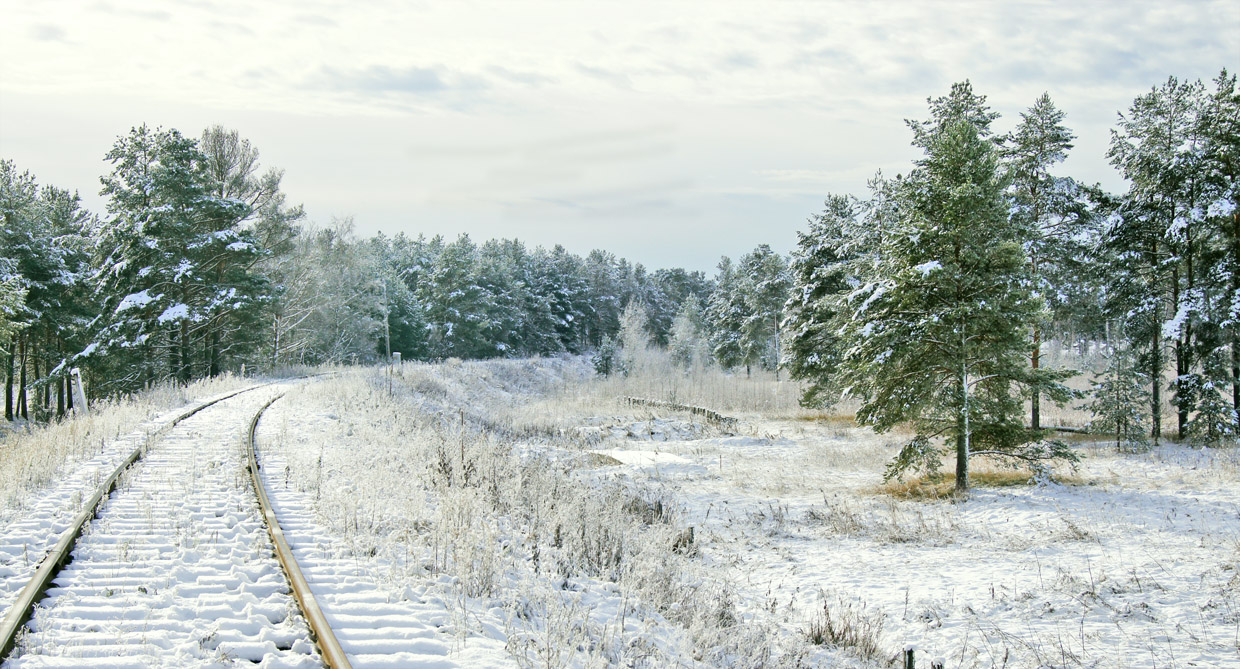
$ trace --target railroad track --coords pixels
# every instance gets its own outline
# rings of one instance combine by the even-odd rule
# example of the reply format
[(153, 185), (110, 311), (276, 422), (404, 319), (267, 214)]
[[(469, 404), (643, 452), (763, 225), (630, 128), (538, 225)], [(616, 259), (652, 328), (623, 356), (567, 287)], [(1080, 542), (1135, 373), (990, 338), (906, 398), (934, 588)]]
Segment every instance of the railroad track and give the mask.
[(0, 624), (5, 668), (67, 666), (137, 667), (215, 665), (247, 660), (268, 666), (318, 667), (322, 662), (273, 552), (237, 451), (237, 437), (279, 389), (261, 385), (218, 398), (178, 415), (126, 458), (95, 492), (49, 554), (37, 563), (34, 574)]
[[(33, 574), (0, 623), (0, 657), (4, 669), (35, 667), (172, 667), (250, 665), (281, 667), (452, 666), (441, 629), (447, 624), (442, 609), (392, 596), (352, 559), (334, 552), (324, 530), (315, 523), (311, 501), (280, 475), (266, 476), (256, 450), (258, 426), (264, 412), (287, 391), (269, 384), (231, 393), (182, 412), (130, 453), (95, 492), (45, 557), (32, 566)], [(283, 459), (273, 452), (270, 470), (282, 471)], [(246, 434), (244, 454), (237, 452), (237, 434)], [(458, 659), (468, 664), (468, 651)]]

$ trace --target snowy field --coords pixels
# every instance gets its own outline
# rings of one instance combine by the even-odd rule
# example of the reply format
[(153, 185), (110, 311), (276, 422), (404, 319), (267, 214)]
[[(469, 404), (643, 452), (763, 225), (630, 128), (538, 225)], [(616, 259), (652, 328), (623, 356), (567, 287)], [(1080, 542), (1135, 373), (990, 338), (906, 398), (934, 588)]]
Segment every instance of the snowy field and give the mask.
[(922, 665), (941, 658), (950, 666), (1240, 666), (1240, 494), (1235, 487), (1240, 461), (1233, 450), (1203, 451), (1170, 444), (1144, 455), (1120, 455), (1103, 445), (1081, 444), (1084, 462), (1068, 484), (980, 488), (965, 502), (903, 500), (879, 493), (882, 469), (899, 440), (827, 420), (805, 420), (780, 412), (748, 413), (728, 432), (672, 411), (627, 407), (615, 400), (610, 382), (592, 379), (579, 360), (408, 365), (393, 380), (390, 398), (384, 376), (314, 386), (274, 408), (261, 433), (280, 448), (290, 485), (316, 501), (321, 524), (341, 540), (336, 546), (392, 592), (441, 610), (442, 630), (465, 667), (495, 651), (494, 662), (536, 666), (884, 666), (912, 644)]
[[(841, 419), (790, 409), (796, 386), (763, 379), (596, 378), (580, 358), (405, 366), (391, 377), (373, 369), (298, 387), (272, 406), (258, 427), (259, 459), (295, 550), (319, 579), (324, 609), (367, 666), (553, 667), (890, 666), (908, 645), (916, 648), (919, 668), (941, 658), (950, 667), (1240, 667), (1240, 457), (1235, 450), (1198, 450), (1171, 444), (1138, 456), (1083, 442), (1080, 470), (1058, 472), (1069, 484), (980, 487), (964, 502), (901, 499), (882, 491), (881, 474), (901, 437), (854, 428)], [(61, 512), (22, 502), (4, 508), (7, 534), (36, 536), (32, 529), (73, 507), (71, 489), (124, 450), (122, 440), (73, 457), (29, 499), (70, 496)], [(725, 429), (679, 411), (626, 406), (622, 394), (708, 406), (740, 419)], [(211, 655), (213, 666), (248, 665), (255, 651)], [(9, 550), (0, 571), (13, 581), (27, 558)], [(65, 647), (75, 643), (63, 629), (49, 638)], [(267, 635), (284, 651), (288, 631)]]

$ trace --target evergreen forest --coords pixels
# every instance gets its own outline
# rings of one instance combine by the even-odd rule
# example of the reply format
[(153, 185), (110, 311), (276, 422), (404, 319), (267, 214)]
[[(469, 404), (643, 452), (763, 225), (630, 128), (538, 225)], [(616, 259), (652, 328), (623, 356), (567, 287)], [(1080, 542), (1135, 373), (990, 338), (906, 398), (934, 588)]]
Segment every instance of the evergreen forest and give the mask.
[[(358, 235), (349, 218), (316, 224), (282, 192), (282, 169), (261, 164), (259, 150), (236, 130), (215, 126), (196, 135), (142, 125), (120, 135), (107, 155), (100, 187), (107, 211), (84, 210), (78, 194), (44, 183), (9, 160), (0, 160), (0, 353), (4, 366), (5, 421), (52, 421), (71, 410), (70, 373), (79, 368), (91, 397), (131, 393), (156, 383), (327, 364), (376, 364), (398, 351), (406, 361), (589, 354), (602, 374), (622, 374), (627, 322), (685, 370), (715, 365), (740, 376), (759, 368), (802, 383), (807, 407), (854, 402), (857, 422), (881, 431), (911, 425), (911, 436), (887, 473), (935, 469), (954, 454), (957, 487), (967, 487), (969, 456), (988, 453), (1031, 464), (1074, 457), (1043, 423), (1042, 408), (1052, 403), (1086, 404), (1094, 417), (1092, 429), (1134, 449), (1172, 436), (1211, 446), (1235, 442), (1240, 426), (1240, 99), (1235, 75), (1223, 70), (1212, 82), (1166, 79), (1119, 111), (1109, 139), (1108, 159), (1128, 189), (1111, 193), (1062, 172), (1077, 136), (1048, 93), (1034, 100), (1007, 134), (992, 129), (998, 116), (967, 80), (928, 100), (926, 118), (906, 121), (906, 133), (921, 156), (900, 175), (875, 174), (864, 193), (825, 195), (823, 211), (811, 214), (789, 257), (764, 244), (736, 258), (721, 258), (714, 276), (682, 269), (651, 270), (601, 249), (579, 256), (562, 248), (529, 247), (520, 240)], [(1104, 363), (1091, 370), (1043, 365), (1042, 351), (1049, 342), (1099, 352)]]

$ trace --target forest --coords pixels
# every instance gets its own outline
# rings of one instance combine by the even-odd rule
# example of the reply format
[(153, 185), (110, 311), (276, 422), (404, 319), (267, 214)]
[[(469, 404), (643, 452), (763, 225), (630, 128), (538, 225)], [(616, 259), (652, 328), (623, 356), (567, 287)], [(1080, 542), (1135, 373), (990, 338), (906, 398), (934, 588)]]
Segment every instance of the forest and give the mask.
[[(115, 139), (101, 180), (106, 212), (87, 212), (76, 193), (46, 184), (8, 159), (0, 161), (0, 353), (5, 365), (5, 420), (52, 421), (70, 411), (69, 370), (80, 367), (92, 397), (126, 394), (162, 382), (321, 364), (374, 364), (399, 351), (406, 361), (590, 354), (599, 373), (624, 374), (622, 322), (635, 322), (684, 369), (714, 365), (737, 374), (762, 367), (802, 383), (807, 407), (857, 401), (856, 421), (880, 431), (912, 424), (914, 434), (888, 472), (937, 468), (947, 446), (957, 457), (957, 486), (967, 485), (969, 453), (1000, 454), (1031, 463), (1073, 455), (1040, 424), (1043, 403), (1086, 402), (1095, 418), (1091, 428), (1133, 448), (1172, 435), (1213, 445), (1236, 440), (1240, 399), (1240, 102), (1235, 76), (1224, 70), (1211, 82), (1166, 79), (1119, 112), (1106, 155), (1129, 189), (1115, 194), (1060, 173), (1076, 137), (1048, 94), (1035, 99), (1009, 134), (991, 131), (998, 116), (967, 80), (928, 100), (928, 119), (905, 121), (913, 145), (924, 154), (901, 175), (875, 174), (865, 194), (826, 194), (823, 211), (811, 215), (789, 257), (763, 244), (735, 259), (722, 257), (714, 277), (681, 269), (654, 270), (598, 249), (583, 257), (561, 248), (530, 248), (519, 240), (391, 236), (358, 237), (349, 218), (316, 225), (281, 192), (282, 170), (261, 164), (259, 150), (232, 128), (210, 127), (195, 138), (170, 128), (136, 127)], [(1043, 366), (1040, 353), (1047, 342), (1102, 352), (1104, 366), (1076, 371)], [(1087, 379), (1087, 391), (1065, 383), (1074, 376)]]

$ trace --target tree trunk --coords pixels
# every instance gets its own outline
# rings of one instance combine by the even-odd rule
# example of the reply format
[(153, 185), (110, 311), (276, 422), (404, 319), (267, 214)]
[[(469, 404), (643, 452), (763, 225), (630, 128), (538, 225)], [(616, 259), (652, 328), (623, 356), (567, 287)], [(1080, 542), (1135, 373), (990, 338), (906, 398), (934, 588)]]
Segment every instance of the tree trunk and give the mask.
[[(1032, 390), (1031, 403), (1031, 430), (1040, 430), (1040, 387), (1035, 380)], [(1036, 376), (1040, 366), (1040, 328), (1036, 322), (1033, 326), (1033, 348), (1031, 354), (1031, 368)], [(1039, 266), (1037, 255), (1035, 251), (1031, 256), (1031, 265), (1033, 278), (1037, 281)], [(1034, 216), (1036, 222), (1040, 223), (1040, 213), (1035, 206)], [(1033, 201), (1037, 202), (1035, 188)]]
[[(1163, 362), (1162, 353), (1162, 331), (1160, 325), (1161, 315), (1156, 308), (1151, 331), (1152, 336), (1150, 358), (1151, 400), (1151, 437), (1156, 448), (1159, 444), (1161, 435), (1161, 379)], [(1153, 271), (1157, 273), (1158, 263), (1158, 242), (1154, 240), (1151, 244), (1150, 263)], [(1156, 275), (1151, 281), (1153, 293), (1157, 295), (1158, 280)]]
[(41, 411), (45, 409), (44, 394), (44, 389), (38, 386), (40, 379), (40, 372), (37, 346), (32, 343), (32, 350), (30, 352), (33, 379), (32, 384), (36, 385), (34, 392), (34, 403), (36, 419), (41, 419), (42, 415)]
[(213, 378), (219, 376), (220, 372), (220, 341), (219, 330), (218, 325), (211, 328), (209, 338), (210, 343), (209, 358), (209, 376)]
[(14, 380), (14, 367), (16, 360), (15, 356), (17, 344), (17, 336), (14, 334), (11, 341), (7, 362), (5, 376), (5, 419), (11, 422), (14, 418), (13, 390)]
[(957, 420), (956, 451), (956, 472), (955, 489), (957, 493), (965, 493), (969, 487), (970, 428), (969, 419), (969, 384), (966, 329), (961, 325), (961, 379), (961, 410), (958, 415)]
[(967, 413), (963, 413), (957, 421), (956, 448), (956, 470), (955, 491), (962, 493), (969, 489), (969, 439), (967, 422)]
[[(1233, 404), (1233, 414), (1236, 420), (1235, 431), (1240, 434), (1240, 326), (1233, 325), (1231, 340)], [(1240, 212), (1233, 211), (1232, 251), (1233, 259), (1233, 270), (1231, 274), (1231, 294), (1235, 300), (1240, 294), (1240, 271), (1234, 268), (1240, 268)]]
[(27, 371), (26, 348), (26, 336), (21, 336), (20, 341), (19, 361), (20, 369), (17, 410), (21, 418), (28, 420), (27, 395)]
[[(1040, 429), (1040, 387), (1035, 380), (1031, 400), (1031, 428), (1036, 431)], [(1033, 331), (1034, 344), (1031, 359), (1031, 367), (1036, 376), (1040, 366), (1040, 328), (1035, 324)]]
[(1153, 329), (1152, 348), (1150, 358), (1151, 390), (1151, 436), (1154, 446), (1158, 446), (1161, 436), (1161, 379), (1162, 367), (1161, 332), (1156, 323)]
[(185, 320), (181, 320), (179, 327), (179, 343), (178, 347), (179, 357), (177, 375), (178, 380), (186, 384), (190, 379), (190, 357), (189, 346), (188, 325)]
[(780, 380), (781, 345), (780, 336), (780, 327), (779, 318), (776, 316), (775, 329), (775, 359), (774, 363), (775, 375), (775, 380), (777, 384)]
[(56, 381), (57, 391), (57, 404), (56, 415), (58, 419), (64, 417), (66, 409), (65, 404), (65, 377), (62, 377)]

